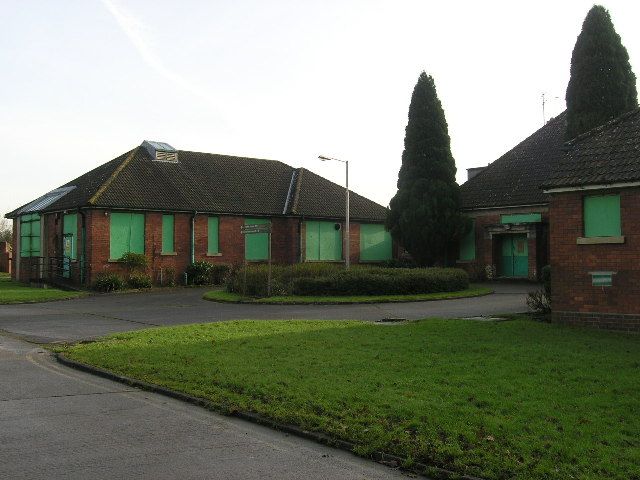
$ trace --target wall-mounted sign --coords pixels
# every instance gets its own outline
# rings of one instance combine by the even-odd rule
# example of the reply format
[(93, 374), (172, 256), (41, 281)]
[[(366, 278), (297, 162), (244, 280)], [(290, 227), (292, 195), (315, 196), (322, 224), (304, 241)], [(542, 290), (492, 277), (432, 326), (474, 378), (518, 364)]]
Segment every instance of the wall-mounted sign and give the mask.
[(598, 271), (596, 272), (588, 272), (592, 277), (592, 286), (607, 287), (612, 287), (613, 275), (617, 272), (607, 271)]

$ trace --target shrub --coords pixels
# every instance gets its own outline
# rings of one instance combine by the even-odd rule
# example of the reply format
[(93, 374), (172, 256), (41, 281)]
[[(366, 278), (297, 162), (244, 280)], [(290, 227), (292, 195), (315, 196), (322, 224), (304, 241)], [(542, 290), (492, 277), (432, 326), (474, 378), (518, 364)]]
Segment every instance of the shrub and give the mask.
[(120, 262), (121, 262), (127, 267), (130, 272), (141, 271), (145, 271), (148, 265), (148, 261), (147, 257), (143, 254), (127, 252), (120, 258)]
[[(297, 264), (290, 266), (273, 265), (272, 278), (272, 295), (365, 295), (410, 294), (455, 291), (468, 288), (469, 280), (468, 275), (462, 269), (436, 268), (423, 269), (387, 268), (375, 266), (355, 266), (346, 272), (341, 265), (331, 264)], [(268, 265), (256, 265), (238, 269), (229, 276), (227, 283), (227, 291), (253, 296), (266, 296), (267, 289)]]
[(124, 280), (118, 275), (114, 273), (100, 273), (96, 278), (92, 286), (93, 290), (104, 292), (108, 292), (120, 290), (125, 287)]
[(542, 267), (541, 274), (542, 288), (536, 291), (529, 293), (527, 299), (527, 306), (533, 311), (540, 314), (548, 314), (551, 310), (551, 267), (549, 265)]
[(173, 267), (168, 267), (164, 269), (163, 281), (163, 285), (167, 286), (172, 287), (176, 285), (176, 271)]
[[(325, 263), (304, 263), (291, 265), (272, 265), (272, 295), (291, 295), (295, 279), (325, 276), (337, 273), (343, 270), (343, 266), (339, 264)], [(232, 271), (227, 278), (226, 285), (228, 291), (253, 296), (267, 296), (268, 264), (256, 264), (256, 265), (242, 266)]]
[(127, 287), (135, 289), (146, 289), (152, 287), (152, 281), (150, 275), (143, 273), (133, 273), (129, 275), (127, 282)]
[(300, 295), (374, 295), (413, 294), (456, 291), (468, 288), (469, 280), (468, 275), (461, 269), (438, 268), (418, 269), (377, 269), (373, 268), (369, 270), (359, 269), (348, 271), (344, 271), (328, 277), (297, 279), (294, 283), (293, 293)]
[(214, 264), (204, 261), (198, 261), (189, 265), (186, 270), (188, 283), (192, 285), (218, 285), (223, 283), (227, 274), (229, 273), (230, 269), (229, 265), (219, 264)]

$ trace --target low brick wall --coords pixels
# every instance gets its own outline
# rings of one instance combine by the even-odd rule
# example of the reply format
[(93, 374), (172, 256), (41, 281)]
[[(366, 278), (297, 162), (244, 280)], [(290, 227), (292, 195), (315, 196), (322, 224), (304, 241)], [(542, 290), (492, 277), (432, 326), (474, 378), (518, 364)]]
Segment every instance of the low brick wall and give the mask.
[(572, 312), (553, 312), (552, 317), (553, 322), (567, 325), (588, 327), (615, 331), (640, 333), (640, 314), (619, 314)]

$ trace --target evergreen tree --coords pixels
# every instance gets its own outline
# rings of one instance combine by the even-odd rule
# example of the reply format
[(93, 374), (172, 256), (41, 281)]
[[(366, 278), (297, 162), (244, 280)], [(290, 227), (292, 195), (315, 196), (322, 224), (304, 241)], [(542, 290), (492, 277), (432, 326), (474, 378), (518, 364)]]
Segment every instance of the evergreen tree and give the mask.
[(608, 11), (602, 6), (594, 5), (587, 14), (573, 51), (571, 62), (570, 79), (566, 92), (567, 114), (567, 138), (573, 138), (619, 115), (637, 107), (636, 78), (630, 66), (628, 53), (615, 30)]
[(410, 104), (402, 157), (402, 163), (397, 182), (398, 191), (391, 201), (387, 224), (392, 236), (404, 246), (419, 265), (431, 265), (445, 262), (447, 248), (463, 231), (466, 223), (461, 216), (458, 186), (455, 181), (456, 167), (451, 151), (447, 124), (442, 106), (437, 96), (435, 84), (433, 78), (422, 72), (414, 89)]

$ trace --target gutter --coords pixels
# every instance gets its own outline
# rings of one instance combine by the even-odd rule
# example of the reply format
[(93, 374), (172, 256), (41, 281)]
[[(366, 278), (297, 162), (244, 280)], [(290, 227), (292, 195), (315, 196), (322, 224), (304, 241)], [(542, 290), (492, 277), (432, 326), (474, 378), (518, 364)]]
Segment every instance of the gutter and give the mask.
[(554, 193), (562, 193), (567, 192), (582, 191), (597, 190), (608, 189), (623, 188), (636, 187), (640, 186), (640, 181), (635, 181), (633, 182), (622, 182), (606, 184), (599, 184), (579, 186), (570, 187), (566, 187), (550, 188), (542, 191), (545, 193), (551, 194)]

